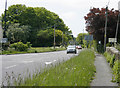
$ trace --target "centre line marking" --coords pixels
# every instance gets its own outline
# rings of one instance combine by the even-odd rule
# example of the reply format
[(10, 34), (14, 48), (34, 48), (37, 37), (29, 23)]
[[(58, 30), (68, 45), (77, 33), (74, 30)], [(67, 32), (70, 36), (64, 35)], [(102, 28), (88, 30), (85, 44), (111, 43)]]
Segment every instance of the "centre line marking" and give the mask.
[(5, 68), (7, 69), (17, 66), (15, 65), (13, 65), (11, 66)]

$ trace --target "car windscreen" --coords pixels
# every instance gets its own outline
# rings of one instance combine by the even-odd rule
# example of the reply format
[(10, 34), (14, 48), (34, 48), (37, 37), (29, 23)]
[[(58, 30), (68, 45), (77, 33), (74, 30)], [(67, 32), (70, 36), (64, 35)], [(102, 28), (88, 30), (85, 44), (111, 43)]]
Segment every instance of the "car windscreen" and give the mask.
[(75, 46), (68, 46), (68, 48), (75, 48)]

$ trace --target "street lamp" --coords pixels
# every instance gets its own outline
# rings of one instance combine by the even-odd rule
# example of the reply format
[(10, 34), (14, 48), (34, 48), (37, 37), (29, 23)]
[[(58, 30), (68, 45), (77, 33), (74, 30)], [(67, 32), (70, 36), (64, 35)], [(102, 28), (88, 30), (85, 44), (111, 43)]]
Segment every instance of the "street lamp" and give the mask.
[(106, 51), (106, 40), (107, 28), (107, 20), (108, 16), (107, 18), (108, 14), (108, 11), (107, 13), (108, 9), (108, 6), (106, 6), (105, 16), (106, 16), (105, 28), (104, 41), (104, 51)]

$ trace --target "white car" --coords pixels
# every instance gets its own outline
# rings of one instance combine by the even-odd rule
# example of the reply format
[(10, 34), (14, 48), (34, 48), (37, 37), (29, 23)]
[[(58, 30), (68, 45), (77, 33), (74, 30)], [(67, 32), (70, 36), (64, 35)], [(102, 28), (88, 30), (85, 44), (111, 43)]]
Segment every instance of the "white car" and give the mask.
[(77, 53), (76, 48), (76, 46), (74, 45), (69, 45), (67, 48), (67, 54), (70, 53), (75, 53), (76, 54)]

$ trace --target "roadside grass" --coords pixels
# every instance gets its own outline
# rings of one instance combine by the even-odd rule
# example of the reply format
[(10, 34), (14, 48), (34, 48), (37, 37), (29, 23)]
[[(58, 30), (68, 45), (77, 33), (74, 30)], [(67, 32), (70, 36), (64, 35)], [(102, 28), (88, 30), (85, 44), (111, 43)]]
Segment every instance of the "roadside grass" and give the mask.
[(2, 51), (3, 56), (5, 54), (20, 54), (31, 53), (35, 53), (48, 52), (56, 51), (65, 50), (67, 48), (62, 47), (64, 48), (60, 48), (60, 47), (54, 49), (53, 47), (32, 47), (26, 51), (15, 51), (15, 50), (10, 48), (10, 49)]
[(90, 86), (91, 81), (92, 81), (96, 71), (94, 64), (95, 56), (93, 51), (89, 50), (85, 50), (81, 51), (79, 55), (72, 58), (66, 61), (61, 62), (63, 63), (59, 63), (56, 65), (48, 65), (42, 72), (38, 72), (35, 74), (33, 74), (32, 78), (30, 77), (25, 78), (24, 81), (22, 81), (16, 80), (15, 82), (15, 86)]

